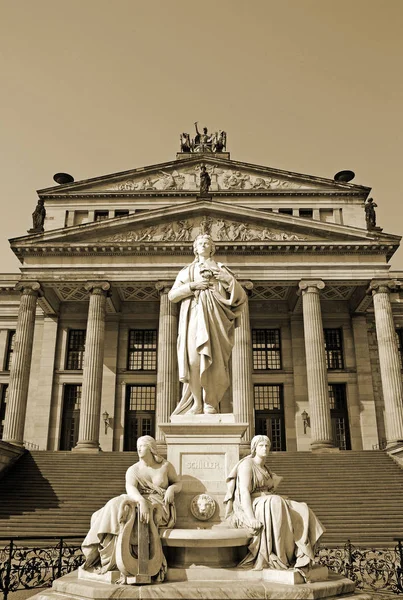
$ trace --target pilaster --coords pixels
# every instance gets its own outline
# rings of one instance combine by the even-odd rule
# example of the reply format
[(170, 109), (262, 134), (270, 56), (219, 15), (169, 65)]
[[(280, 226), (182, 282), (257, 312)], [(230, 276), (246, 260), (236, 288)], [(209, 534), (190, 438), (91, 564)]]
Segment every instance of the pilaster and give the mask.
[(37, 282), (17, 284), (16, 289), (22, 292), (18, 315), (15, 344), (10, 373), (8, 399), (3, 434), (3, 440), (18, 446), (23, 446), (23, 440), (31, 364), (37, 300), (41, 290), (40, 284)]
[(324, 338), (320, 299), (320, 291), (326, 286), (322, 280), (300, 281), (299, 285), (302, 295), (304, 330), (307, 373), (308, 394), (310, 407), (311, 441), (311, 448), (316, 449), (333, 447), (328, 385)]
[[(236, 422), (249, 424), (243, 436), (242, 442), (250, 442), (254, 434), (254, 405), (252, 375), (253, 366), (252, 357), (252, 346), (249, 309), (249, 302), (248, 298), (242, 307), (241, 313), (237, 320), (234, 335), (234, 347), (232, 353), (232, 381), (233, 403), (233, 410)], [(249, 294), (253, 288), (253, 283), (249, 281), (241, 281), (239, 282)]]
[(385, 425), (388, 448), (403, 442), (403, 396), (401, 366), (389, 292), (401, 286), (397, 281), (372, 281), (370, 287), (373, 298), (381, 376), (383, 395), (385, 407)]
[(164, 434), (159, 426), (162, 423), (167, 423), (178, 402), (178, 394), (179, 390), (177, 356), (176, 347), (178, 331), (178, 306), (168, 300), (168, 293), (173, 285), (168, 282), (157, 282), (156, 287), (160, 294), (160, 305), (158, 347), (156, 404), (156, 440), (162, 444), (165, 440)]
[(83, 374), (82, 392), (80, 416), (79, 439), (74, 451), (100, 451), (99, 441), (102, 383), (104, 349), (105, 327), (106, 298), (111, 285), (107, 282), (88, 282), (86, 288), (90, 294)]

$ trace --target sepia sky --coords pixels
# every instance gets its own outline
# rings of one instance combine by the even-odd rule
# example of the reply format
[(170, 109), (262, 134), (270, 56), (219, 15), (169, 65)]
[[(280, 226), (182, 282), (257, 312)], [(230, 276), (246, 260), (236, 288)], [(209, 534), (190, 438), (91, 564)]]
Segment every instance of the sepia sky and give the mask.
[[(0, 246), (0, 273), (17, 272), (19, 263), (9, 248), (8, 238), (23, 235), (32, 225), (31, 214), (36, 204), (36, 190), (54, 185), (52, 176), (59, 171), (73, 174), (75, 181), (175, 159), (181, 131), (193, 131), (194, 120), (211, 130), (224, 129), (228, 134), (228, 148), (233, 159), (332, 179), (338, 170), (349, 169), (356, 172), (354, 183), (369, 186), (378, 205), (377, 222), (387, 233), (403, 234), (402, 161), (403, 133), (403, 0), (163, 0), (0, 0), (0, 102), (2, 129), (0, 140), (1, 197)], [(403, 250), (399, 250), (391, 262), (393, 270), (403, 270)]]

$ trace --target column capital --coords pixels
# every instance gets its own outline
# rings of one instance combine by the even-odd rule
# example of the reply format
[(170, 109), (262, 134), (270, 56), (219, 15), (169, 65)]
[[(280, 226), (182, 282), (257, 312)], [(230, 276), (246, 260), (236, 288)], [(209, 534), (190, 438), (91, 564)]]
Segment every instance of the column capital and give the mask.
[(160, 294), (161, 295), (168, 294), (172, 287), (173, 283), (174, 282), (164, 281), (160, 281), (156, 282), (155, 287)]
[(33, 295), (38, 296), (43, 294), (40, 283), (35, 281), (33, 282), (27, 282), (21, 281), (16, 284), (15, 289), (17, 291), (21, 291), (23, 296), (24, 295)]
[(105, 281), (94, 281), (92, 282), (86, 282), (85, 287), (86, 290), (92, 294), (97, 295), (105, 294), (110, 290), (111, 286), (109, 282)]
[(368, 289), (368, 293), (374, 295), (378, 293), (386, 293), (388, 294), (394, 291), (398, 291), (402, 286), (402, 282), (396, 280), (391, 279), (387, 280), (372, 280)]
[(321, 290), (325, 289), (325, 283), (321, 280), (301, 280), (299, 283), (299, 293), (312, 293), (319, 294)]

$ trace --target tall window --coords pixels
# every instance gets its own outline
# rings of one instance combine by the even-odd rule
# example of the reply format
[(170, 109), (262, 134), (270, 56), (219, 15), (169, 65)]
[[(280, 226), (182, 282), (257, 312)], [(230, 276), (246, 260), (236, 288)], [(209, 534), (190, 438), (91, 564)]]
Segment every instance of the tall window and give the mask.
[(282, 368), (281, 363), (281, 354), (280, 329), (252, 329), (252, 336), (253, 366), (254, 370), (277, 370)]
[(6, 371), (10, 371), (13, 355), (15, 343), (16, 331), (14, 330), (10, 330), (8, 331), (7, 342), (6, 350), (5, 365), (5, 369)]
[(157, 330), (136, 330), (129, 330), (128, 368), (128, 370), (155, 371), (157, 364)]
[(346, 384), (328, 384), (332, 428), (333, 434), (333, 439), (336, 446), (341, 450), (350, 450), (351, 448), (347, 404)]
[(396, 334), (397, 342), (399, 353), (400, 358), (401, 368), (403, 368), (403, 329), (398, 329), (396, 330)]
[(343, 352), (342, 341), (342, 331), (339, 327), (338, 329), (324, 329), (325, 349), (326, 355), (327, 369), (331, 370), (342, 369), (344, 368)]
[(86, 330), (76, 329), (70, 329), (68, 333), (67, 358), (66, 363), (66, 370), (82, 370), (83, 366), (85, 349)]
[(259, 384), (254, 386), (255, 422), (256, 435), (267, 435), (271, 441), (271, 449), (274, 451), (281, 451), (286, 449), (285, 438), (284, 410), (283, 395), (283, 386), (278, 384), (271, 385), (267, 384)]
[(124, 450), (129, 451), (135, 451), (138, 438), (144, 435), (149, 435), (154, 436), (155, 431), (155, 413), (156, 387), (153, 385), (128, 385), (126, 393), (125, 439), (124, 440)]
[(60, 445), (60, 450), (70, 450), (76, 446), (78, 440), (80, 415), (81, 397), (82, 388), (81, 384), (66, 384), (64, 387), (62, 423)]
[(4, 384), (1, 386), (0, 401), (0, 439), (2, 439), (4, 426), (5, 417), (7, 401), (8, 397), (8, 384)]

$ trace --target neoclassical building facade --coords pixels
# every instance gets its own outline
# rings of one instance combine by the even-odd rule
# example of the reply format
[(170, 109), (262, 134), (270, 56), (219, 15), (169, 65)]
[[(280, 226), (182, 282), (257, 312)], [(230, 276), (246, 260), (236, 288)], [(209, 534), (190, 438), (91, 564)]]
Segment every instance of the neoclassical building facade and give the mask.
[[(256, 433), (268, 433), (275, 451), (291, 451), (333, 447), (356, 450), (393, 446), (403, 439), (402, 362), (403, 303), (400, 288), (403, 274), (390, 271), (390, 261), (401, 239), (367, 222), (364, 208), (370, 189), (341, 179), (330, 180), (234, 161), (226, 151), (212, 152), (206, 147), (203, 152), (181, 151), (174, 161), (77, 182), (67, 180), (52, 188), (40, 190), (33, 230), (9, 241), (22, 266), (18, 274), (0, 276), (0, 400), (1, 436), (4, 441), (46, 450), (103, 451), (135, 450), (137, 436), (151, 433), (162, 446), (165, 440), (159, 424), (167, 422), (180, 397), (176, 351), (179, 308), (167, 299), (177, 272), (193, 258), (193, 241), (200, 232), (208, 232), (216, 243), (216, 258), (230, 268), (249, 295), (238, 322), (231, 362), (231, 386), (220, 405), (222, 413), (234, 413), (236, 421), (249, 423), (244, 444)], [(200, 174), (203, 163), (210, 178), (210, 189), (200, 194)]]

